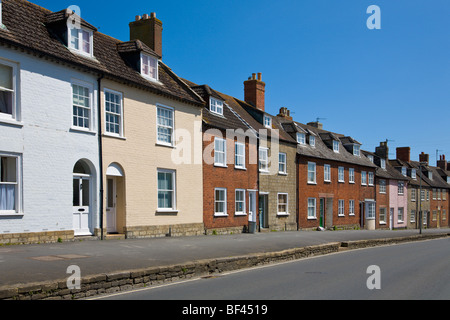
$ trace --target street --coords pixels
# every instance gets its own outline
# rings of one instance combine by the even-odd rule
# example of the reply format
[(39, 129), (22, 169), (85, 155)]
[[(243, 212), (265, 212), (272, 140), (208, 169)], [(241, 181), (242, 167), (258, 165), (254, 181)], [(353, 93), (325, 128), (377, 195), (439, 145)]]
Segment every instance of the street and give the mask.
[(110, 295), (100, 296), (92, 299), (121, 300), (323, 300), (349, 300), (353, 299), (362, 300), (382, 299), (395, 300), (411, 300), (418, 299), (433, 300), (450, 300), (450, 238), (348, 251), (334, 254), (233, 272), (211, 277), (206, 277)]

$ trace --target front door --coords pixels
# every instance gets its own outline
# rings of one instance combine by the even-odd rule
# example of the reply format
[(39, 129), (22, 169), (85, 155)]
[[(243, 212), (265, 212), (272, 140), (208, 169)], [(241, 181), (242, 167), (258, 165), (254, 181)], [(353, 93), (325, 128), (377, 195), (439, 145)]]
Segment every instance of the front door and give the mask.
[(73, 226), (75, 235), (91, 235), (89, 226), (90, 222), (91, 195), (91, 182), (89, 177), (81, 176), (74, 176), (73, 181)]
[(268, 194), (265, 194), (261, 195), (260, 193), (259, 200), (259, 212), (260, 224), (260, 228), (268, 228), (268, 210), (267, 206), (268, 202)]
[(324, 218), (325, 204), (325, 200), (324, 198), (320, 198), (319, 205), (320, 221), (320, 227), (324, 227)]
[(106, 222), (107, 232), (109, 233), (113, 233), (117, 232), (116, 223), (116, 179), (113, 177), (108, 177), (107, 180), (107, 185), (106, 218)]
[(393, 228), (394, 220), (394, 208), (390, 208), (390, 230), (394, 229)]

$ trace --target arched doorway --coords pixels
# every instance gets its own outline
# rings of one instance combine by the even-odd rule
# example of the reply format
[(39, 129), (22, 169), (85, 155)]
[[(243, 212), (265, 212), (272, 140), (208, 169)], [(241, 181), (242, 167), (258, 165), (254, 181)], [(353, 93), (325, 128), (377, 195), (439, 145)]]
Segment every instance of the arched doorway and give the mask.
[(106, 230), (108, 234), (117, 233), (120, 226), (118, 224), (118, 216), (122, 214), (121, 209), (123, 206), (124, 199), (122, 198), (123, 180), (124, 174), (122, 168), (117, 163), (113, 163), (108, 166), (106, 173)]
[(75, 165), (73, 171), (73, 227), (75, 236), (88, 235), (92, 235), (91, 228), (91, 216), (93, 208), (93, 192), (94, 190), (92, 180), (92, 172), (88, 164), (84, 160), (79, 160)]

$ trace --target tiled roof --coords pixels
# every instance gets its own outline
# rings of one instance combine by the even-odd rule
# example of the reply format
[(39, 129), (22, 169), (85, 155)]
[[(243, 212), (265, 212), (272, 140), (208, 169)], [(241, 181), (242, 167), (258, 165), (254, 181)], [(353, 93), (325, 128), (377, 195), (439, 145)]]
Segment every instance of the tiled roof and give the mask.
[(2, 0), (3, 22), (7, 29), (0, 29), (0, 45), (9, 45), (26, 50), (40, 57), (44, 57), (71, 66), (96, 73), (103, 74), (108, 78), (128, 85), (132, 85), (151, 92), (184, 102), (199, 105), (203, 104), (202, 100), (169, 68), (163, 62), (159, 63), (159, 81), (150, 81), (146, 79), (123, 59), (117, 47), (126, 46), (123, 42), (98, 32), (93, 33), (94, 58), (90, 58), (70, 51), (52, 27), (52, 23), (62, 18), (65, 10), (54, 13), (48, 10), (24, 0)]
[(381, 160), (380, 162), (380, 157), (376, 154), (375, 153), (364, 150), (360, 151), (366, 155), (372, 155), (374, 159), (374, 164), (377, 165), (376, 174), (377, 177), (387, 179), (401, 180), (405, 181), (410, 181), (410, 178), (404, 176), (387, 161), (386, 161), (385, 165), (385, 169), (381, 168), (380, 166)]

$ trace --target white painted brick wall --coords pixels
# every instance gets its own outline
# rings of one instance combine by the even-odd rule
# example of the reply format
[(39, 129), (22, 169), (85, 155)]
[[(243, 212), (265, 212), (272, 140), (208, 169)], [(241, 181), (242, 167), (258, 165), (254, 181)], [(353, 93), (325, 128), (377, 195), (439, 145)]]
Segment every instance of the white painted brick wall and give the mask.
[[(19, 63), (20, 82), (20, 103), (23, 127), (0, 124), (0, 152), (13, 152), (22, 154), (22, 193), (23, 215), (11, 216), (0, 215), (0, 233), (9, 233), (69, 230), (73, 229), (72, 199), (73, 195), (73, 167), (79, 159), (85, 159), (91, 162), (95, 172), (93, 180), (95, 202), (92, 205), (91, 231), (98, 226), (98, 181), (97, 176), (99, 168), (98, 163), (97, 111), (96, 78), (92, 75), (82, 73), (74, 69), (10, 49), (0, 48), (0, 59), (8, 59)], [(71, 130), (72, 118), (72, 94), (71, 83), (73, 79), (89, 82), (94, 89), (93, 104), (93, 133), (84, 133)]]

